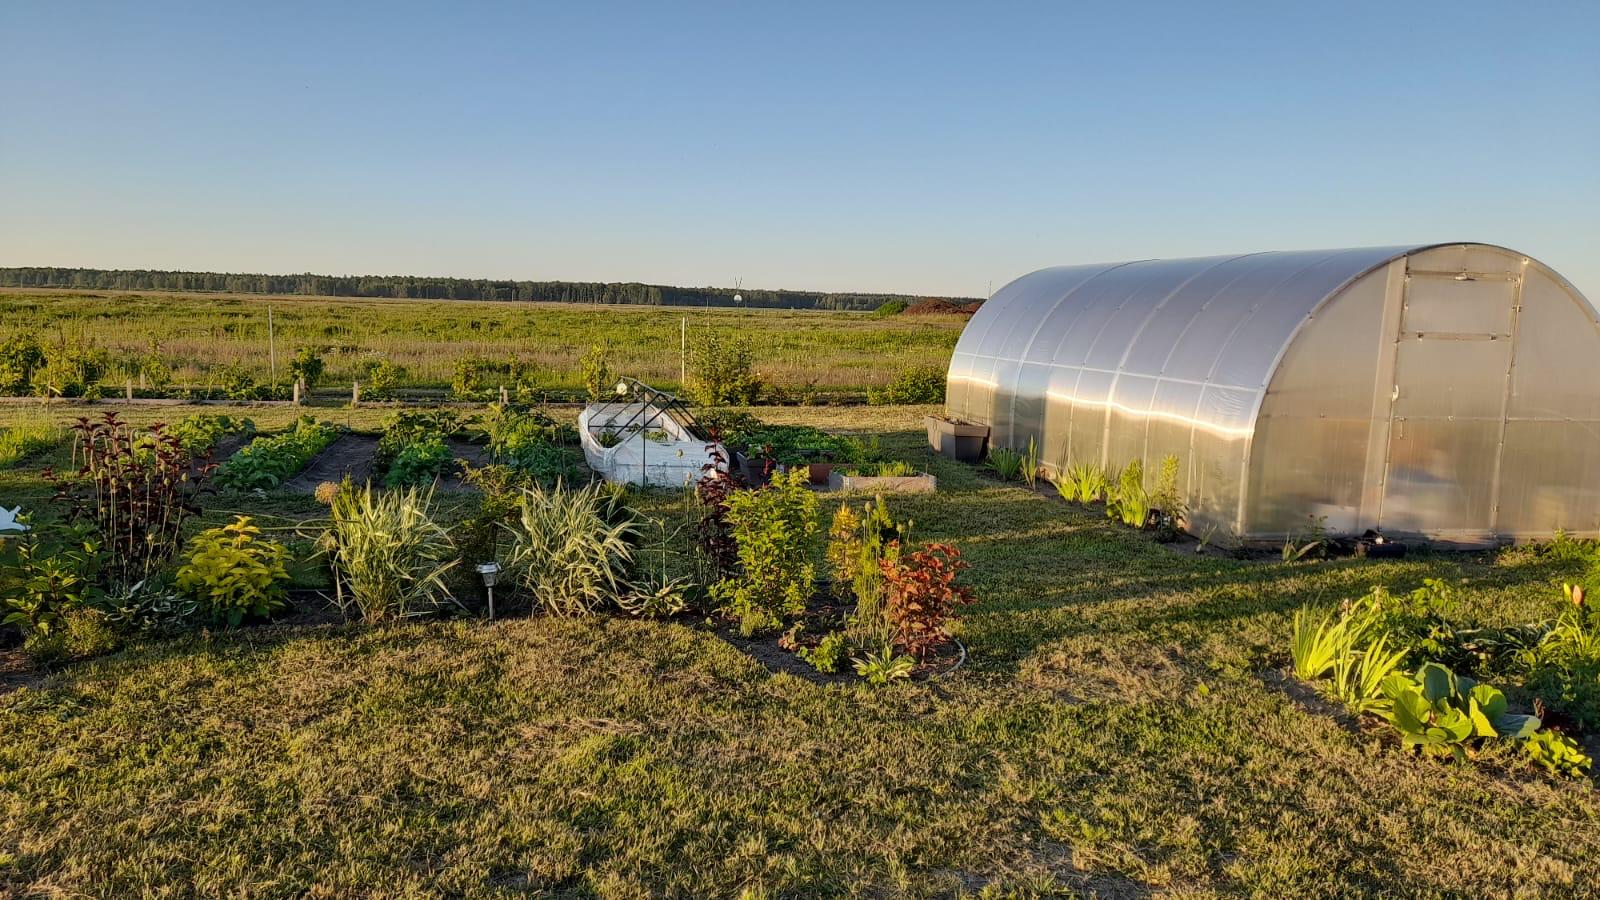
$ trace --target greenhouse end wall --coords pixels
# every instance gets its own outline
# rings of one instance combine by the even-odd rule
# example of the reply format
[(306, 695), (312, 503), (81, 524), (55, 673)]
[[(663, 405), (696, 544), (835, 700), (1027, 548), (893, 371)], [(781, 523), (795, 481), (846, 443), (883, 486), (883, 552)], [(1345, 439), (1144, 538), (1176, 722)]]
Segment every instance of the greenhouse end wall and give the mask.
[(1600, 531), (1600, 456), (1591, 449), (1600, 433), (1600, 379), (1582, 362), (1600, 352), (1600, 327), (1590, 304), (1554, 272), (1522, 254), (1483, 244), (1450, 245), (1279, 253), (1054, 268), (1026, 275), (1001, 289), (974, 317), (958, 343), (949, 372), (947, 410), (952, 417), (992, 426), (992, 445), (1022, 449), (1033, 439), (1048, 470), (1083, 461), (1116, 468), (1137, 457), (1152, 471), (1166, 454), (1178, 457), (1191, 530), (1238, 542), (1275, 541), (1320, 525), (1339, 535), (1374, 529), (1466, 544)]

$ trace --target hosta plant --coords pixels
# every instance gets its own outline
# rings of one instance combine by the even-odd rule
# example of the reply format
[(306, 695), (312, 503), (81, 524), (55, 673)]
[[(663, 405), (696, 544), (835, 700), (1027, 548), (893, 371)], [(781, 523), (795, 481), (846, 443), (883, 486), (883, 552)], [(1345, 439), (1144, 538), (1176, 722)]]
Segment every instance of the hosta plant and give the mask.
[(558, 484), (549, 490), (536, 486), (524, 491), (514, 520), (507, 527), (512, 543), (509, 567), (519, 586), (551, 616), (575, 616), (589, 614), (619, 602), (631, 590), (628, 580), (639, 530), (636, 519), (599, 483), (572, 490)]
[(916, 662), (912, 657), (899, 653), (893, 645), (885, 645), (879, 651), (866, 653), (861, 657), (852, 657), (853, 669), (870, 684), (885, 685), (893, 681), (909, 678), (915, 669)]
[(200, 533), (194, 538), (176, 577), (177, 588), (195, 599), (217, 621), (236, 626), (247, 616), (264, 617), (283, 607), (286, 586), (289, 576), (285, 566), (289, 553), (281, 544), (262, 538), (260, 530), (247, 516), (236, 516), (232, 523)]
[(432, 609), (451, 597), (442, 576), (459, 562), (448, 530), (435, 522), (432, 513), (432, 492), (415, 489), (375, 492), (370, 485), (362, 489), (348, 488), (337, 492), (330, 507), (331, 525), (323, 537), (323, 549), (334, 572), (335, 602), (347, 616), (354, 612), (369, 620), (393, 619)]
[(1458, 759), (1466, 759), (1469, 742), (1477, 738), (1526, 738), (1537, 732), (1541, 724), (1538, 717), (1510, 713), (1505, 695), (1495, 688), (1455, 674), (1437, 663), (1426, 663), (1413, 675), (1395, 673), (1384, 680), (1382, 690), (1391, 703), (1384, 716), (1399, 731), (1403, 742), (1431, 755), (1451, 755)]

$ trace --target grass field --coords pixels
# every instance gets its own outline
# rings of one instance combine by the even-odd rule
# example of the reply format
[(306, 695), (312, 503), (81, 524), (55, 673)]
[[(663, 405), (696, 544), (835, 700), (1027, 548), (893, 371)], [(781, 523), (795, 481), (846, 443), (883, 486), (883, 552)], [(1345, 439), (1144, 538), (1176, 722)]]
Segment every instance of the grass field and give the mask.
[[(1411, 756), (1386, 732), (1362, 727), (1283, 676), (1290, 611), (1306, 601), (1333, 603), (1380, 583), (1406, 589), (1434, 576), (1460, 585), (1469, 619), (1492, 624), (1541, 616), (1572, 566), (1516, 551), (1280, 565), (1182, 553), (1045, 495), (926, 453), (919, 409), (762, 409), (763, 417), (883, 436), (887, 449), (938, 474), (941, 492), (892, 500), (922, 539), (950, 540), (964, 551), (979, 598), (962, 627), (972, 661), (948, 679), (883, 687), (819, 684), (770, 671), (705, 628), (609, 618), (424, 621), (392, 626), (265, 626), (140, 645), (0, 694), (0, 893), (51, 896), (829, 896), (1258, 895), (1576, 896), (1600, 881), (1600, 799), (1591, 780), (1554, 782), (1505, 756), (1465, 766)], [(280, 523), (317, 514), (311, 501), (269, 496), (237, 502)], [(40, 490), (37, 458), (0, 477), (0, 502)], [(659, 493), (643, 501), (649, 512), (670, 516), (676, 501)], [(373, 428), (380, 412), (356, 410), (351, 425)], [(265, 408), (256, 419), (268, 429), (289, 413)]]
[[(265, 382), (270, 369), (267, 310), (271, 305), (280, 374), (297, 346), (320, 347), (327, 365), (326, 384), (348, 386), (373, 358), (385, 358), (407, 370), (405, 386), (447, 388), (457, 361), (468, 356), (533, 362), (541, 387), (577, 387), (579, 357), (595, 343), (610, 347), (612, 370), (665, 386), (680, 380), (680, 331), (686, 319), (691, 344), (709, 332), (737, 335), (751, 343), (758, 370), (769, 383), (784, 387), (863, 388), (888, 382), (903, 367), (946, 364), (964, 322), (960, 317), (902, 316), (880, 319), (866, 313), (574, 305), (497, 302), (383, 300), (239, 295), (100, 293), (0, 289), (0, 338), (13, 329), (36, 334), (43, 343), (67, 341), (104, 347), (118, 360), (136, 360), (155, 347), (181, 385), (206, 386), (218, 366), (241, 365)], [(115, 386), (138, 374), (136, 370), (107, 379)]]

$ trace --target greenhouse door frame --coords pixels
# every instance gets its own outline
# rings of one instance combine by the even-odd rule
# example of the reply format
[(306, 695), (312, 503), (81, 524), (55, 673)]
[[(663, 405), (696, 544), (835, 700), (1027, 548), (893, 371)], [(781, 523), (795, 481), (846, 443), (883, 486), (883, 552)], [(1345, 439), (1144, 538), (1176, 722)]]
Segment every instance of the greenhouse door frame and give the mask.
[[(1369, 437), (1369, 451), (1381, 447), (1381, 465), (1375, 485), (1371, 454), (1364, 497), (1373, 513), (1367, 519), (1379, 530), (1469, 544), (1495, 543), (1498, 530), (1501, 471), (1525, 269), (1505, 272), (1443, 271), (1411, 268), (1410, 256), (1391, 263), (1385, 306), (1385, 334), (1389, 336), (1376, 385), (1387, 414), (1374, 417), (1375, 434)], [(1470, 290), (1451, 287), (1463, 282), (1474, 284)], [(1471, 490), (1485, 485), (1488, 493), (1472, 494)]]

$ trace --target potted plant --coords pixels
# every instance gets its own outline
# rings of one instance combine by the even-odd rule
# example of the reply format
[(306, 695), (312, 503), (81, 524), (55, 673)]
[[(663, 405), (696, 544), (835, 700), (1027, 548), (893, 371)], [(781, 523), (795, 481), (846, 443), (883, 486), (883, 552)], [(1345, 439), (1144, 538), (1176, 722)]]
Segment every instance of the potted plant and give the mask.
[(990, 430), (988, 426), (972, 423), (942, 415), (928, 415), (925, 419), (930, 447), (936, 452), (953, 459), (964, 462), (977, 462), (986, 458)]

